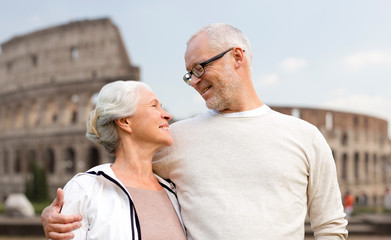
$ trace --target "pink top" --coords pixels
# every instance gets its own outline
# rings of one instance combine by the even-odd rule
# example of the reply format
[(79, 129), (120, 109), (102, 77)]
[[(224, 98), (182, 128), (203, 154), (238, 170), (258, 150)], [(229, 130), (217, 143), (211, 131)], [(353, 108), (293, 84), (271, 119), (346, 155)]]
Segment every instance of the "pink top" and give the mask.
[(127, 187), (127, 188), (133, 200), (139, 218), (141, 229), (141, 235), (143, 240), (186, 240), (180, 221), (164, 189), (157, 191)]

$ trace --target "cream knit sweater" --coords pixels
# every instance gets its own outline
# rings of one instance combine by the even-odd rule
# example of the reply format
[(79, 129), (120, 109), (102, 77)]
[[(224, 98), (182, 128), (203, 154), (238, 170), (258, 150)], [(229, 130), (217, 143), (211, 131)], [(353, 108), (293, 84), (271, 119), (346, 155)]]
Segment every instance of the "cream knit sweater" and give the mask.
[(346, 225), (336, 173), (335, 165), (330, 148), (316, 127), (300, 119), (278, 113), (263, 105), (254, 116), (231, 116), (209, 111), (196, 117), (175, 123), (170, 128), (174, 141), (174, 145), (161, 151), (156, 155), (154, 167), (160, 176), (171, 179), (177, 185), (177, 192), (184, 224), (188, 231), (189, 239), (200, 240), (255, 240), (259, 239), (272, 240), (303, 239), (305, 218), (308, 212), (311, 222), (311, 226), (317, 239), (345, 239), (347, 235)]

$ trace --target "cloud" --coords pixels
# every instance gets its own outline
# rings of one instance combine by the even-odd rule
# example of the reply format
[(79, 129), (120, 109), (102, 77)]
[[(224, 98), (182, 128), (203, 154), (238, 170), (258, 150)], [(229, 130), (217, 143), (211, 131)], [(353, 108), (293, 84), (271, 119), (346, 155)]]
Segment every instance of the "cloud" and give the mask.
[(391, 67), (391, 54), (389, 53), (384, 52), (380, 51), (362, 51), (348, 56), (342, 59), (342, 64), (350, 69), (356, 70), (360, 69), (364, 67), (377, 66), (382, 66)]
[(270, 86), (277, 85), (279, 82), (279, 78), (278, 74), (271, 73), (273, 74), (269, 74), (261, 76), (259, 81), (258, 82), (260, 85), (265, 86)]
[(336, 88), (338, 89), (334, 89), (331, 93), (331, 95), (334, 97), (332, 98), (337, 97), (341, 97), (347, 94), (346, 90), (342, 88)]
[(42, 17), (39, 15), (32, 15), (31, 17), (30, 15), (29, 22), (31, 22), (35, 24), (41, 24), (43, 21)]
[(358, 93), (351, 94), (347, 93), (347, 91), (343, 89), (338, 89), (333, 91), (330, 95), (330, 99), (324, 103), (325, 106), (339, 109), (343, 109), (346, 111), (352, 111), (367, 114), (375, 114), (375, 115), (383, 118), (387, 116), (391, 119), (391, 111), (390, 113), (391, 105), (391, 99), (386, 98), (381, 96), (373, 96), (362, 94), (356, 94)]
[(287, 72), (296, 72), (308, 66), (308, 61), (305, 59), (303, 59), (291, 57), (285, 59), (279, 64), (282, 69)]

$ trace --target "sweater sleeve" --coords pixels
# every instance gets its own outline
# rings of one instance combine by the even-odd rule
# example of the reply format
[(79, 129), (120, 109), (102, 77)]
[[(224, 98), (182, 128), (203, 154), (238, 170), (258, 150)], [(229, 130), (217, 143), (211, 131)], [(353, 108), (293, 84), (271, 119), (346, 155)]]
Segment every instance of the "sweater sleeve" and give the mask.
[(171, 150), (172, 152), (172, 147), (166, 147), (158, 151), (154, 156), (153, 161), (153, 171), (160, 176), (165, 179), (169, 179), (170, 167), (170, 157), (169, 157)]
[(83, 239), (87, 239), (87, 232), (89, 227), (88, 220), (88, 216), (87, 211), (89, 203), (89, 197), (86, 190), (73, 178), (68, 182), (64, 188), (64, 203), (63, 207), (61, 211), (62, 214), (80, 214), (82, 217), (82, 226), (79, 228), (73, 231), (74, 235), (74, 239), (79, 240)]
[(313, 151), (310, 157), (309, 157), (310, 169), (308, 188), (308, 213), (310, 218), (311, 226), (314, 232), (315, 239), (323, 240), (334, 239), (346, 239), (348, 234), (347, 229), (346, 231), (347, 222), (343, 208), (334, 159), (331, 150), (322, 134), (316, 129), (313, 136), (312, 147)]

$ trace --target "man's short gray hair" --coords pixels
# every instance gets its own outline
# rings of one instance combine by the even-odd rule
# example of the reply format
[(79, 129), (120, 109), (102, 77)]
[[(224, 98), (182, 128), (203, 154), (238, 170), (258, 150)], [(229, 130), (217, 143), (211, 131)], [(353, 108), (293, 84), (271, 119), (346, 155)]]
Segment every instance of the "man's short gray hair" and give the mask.
[(244, 33), (240, 30), (236, 28), (231, 25), (223, 23), (215, 23), (203, 27), (192, 36), (187, 43), (188, 44), (193, 39), (201, 33), (205, 32), (209, 38), (209, 47), (213, 50), (222, 52), (226, 50), (231, 47), (240, 47), (245, 51), (245, 55), (250, 66), (252, 61), (252, 53), (250, 43), (248, 39)]
[(120, 141), (114, 120), (125, 117), (132, 116), (135, 112), (140, 99), (140, 90), (144, 88), (150, 90), (149, 86), (141, 82), (135, 81), (116, 81), (103, 86), (97, 98), (95, 109), (91, 111), (87, 123), (87, 128), (86, 137), (92, 141), (103, 145), (108, 152), (112, 155), (114, 155), (116, 150), (119, 145)]

